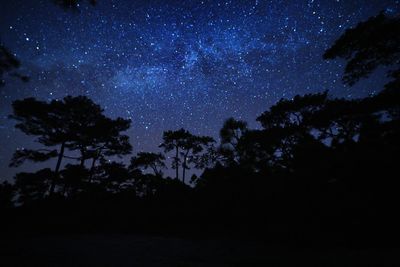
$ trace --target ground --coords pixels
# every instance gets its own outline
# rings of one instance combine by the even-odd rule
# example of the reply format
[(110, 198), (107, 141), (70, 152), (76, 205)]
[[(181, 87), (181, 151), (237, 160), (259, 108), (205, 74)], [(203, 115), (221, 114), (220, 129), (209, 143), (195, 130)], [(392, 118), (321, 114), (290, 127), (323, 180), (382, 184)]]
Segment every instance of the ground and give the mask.
[(160, 266), (183, 267), (207, 267), (216, 266), (221, 267), (230, 266), (235, 267), (258, 266), (400, 266), (400, 249), (365, 249), (331, 248), (327, 249), (321, 248), (305, 248), (265, 245), (252, 241), (225, 239), (214, 240), (210, 239), (187, 239), (164, 237), (155, 237), (131, 235), (65, 235), (61, 236), (12, 237), (0, 238), (1, 251), (0, 256), (0, 266), (109, 266), (143, 266), (156, 267)]

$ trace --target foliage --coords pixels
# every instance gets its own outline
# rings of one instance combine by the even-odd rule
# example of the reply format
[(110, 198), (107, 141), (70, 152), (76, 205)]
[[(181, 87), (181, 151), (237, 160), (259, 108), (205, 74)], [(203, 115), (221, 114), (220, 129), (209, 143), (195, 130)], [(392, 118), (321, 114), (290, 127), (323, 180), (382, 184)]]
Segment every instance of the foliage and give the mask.
[(179, 167), (181, 164), (182, 170), (182, 180), (185, 184), (185, 174), (186, 170), (190, 168), (190, 164), (195, 164), (195, 166), (199, 166), (198, 162), (200, 162), (202, 158), (200, 154), (206, 148), (215, 142), (213, 138), (208, 136), (197, 136), (192, 134), (183, 128), (175, 131), (167, 131), (163, 133), (163, 143), (159, 146), (164, 149), (164, 152), (169, 152), (173, 150), (175, 151), (172, 163), (172, 168), (176, 170), (176, 179), (178, 179), (179, 173)]
[[(349, 29), (335, 42), (333, 46), (326, 51), (324, 55), (324, 59), (344, 58), (347, 62), (343, 79), (346, 84), (353, 85), (362, 78), (367, 77), (379, 66), (386, 66), (398, 68), (400, 61), (400, 16), (390, 17), (382, 12), (378, 15), (358, 24), (355, 28)], [(396, 83), (399, 83), (399, 68), (388, 73), (391, 77), (395, 79)]]
[(47, 192), (48, 192), (48, 188), (54, 174), (49, 168), (45, 168), (34, 173), (27, 173), (23, 172), (19, 173), (15, 176), (15, 185), (17, 189), (18, 199), (19, 203), (29, 204), (44, 199)]
[(139, 152), (136, 157), (131, 158), (131, 163), (130, 167), (131, 169), (142, 168), (146, 170), (146, 169), (151, 168), (156, 176), (158, 176), (156, 175), (162, 176), (162, 171), (160, 170), (166, 167), (166, 166), (164, 162), (165, 158), (164, 154), (159, 153), (145, 152)]
[[(28, 135), (37, 137), (36, 141), (46, 147), (59, 147), (56, 149), (50, 149), (44, 148), (35, 150), (29, 149), (17, 150), (12, 159), (11, 166), (18, 166), (26, 160), (39, 161), (45, 161), (57, 156), (57, 163), (55, 167), (55, 174), (50, 189), (50, 195), (54, 192), (57, 182), (62, 161), (65, 158), (77, 159), (81, 161), (81, 166), (84, 166), (86, 160), (92, 158), (92, 164), (91, 169), (93, 170), (98, 159), (103, 159), (107, 156), (122, 155), (130, 154), (131, 148), (128, 136), (120, 134), (129, 128), (131, 121), (120, 118), (114, 120), (106, 117), (103, 113), (102, 108), (85, 96), (80, 96), (74, 97), (68, 96), (61, 100), (53, 100), (49, 103), (30, 98), (19, 100), (13, 102), (13, 114), (11, 118), (17, 121), (15, 127)], [(72, 151), (78, 150), (81, 154), (80, 157), (73, 157), (65, 155), (65, 149)]]
[(29, 81), (29, 77), (22, 75), (16, 71), (20, 66), (21, 64), (19, 60), (0, 42), (0, 87), (5, 85), (5, 82), (4, 77), (6, 73), (9, 73), (10, 75), (18, 78), (25, 82)]

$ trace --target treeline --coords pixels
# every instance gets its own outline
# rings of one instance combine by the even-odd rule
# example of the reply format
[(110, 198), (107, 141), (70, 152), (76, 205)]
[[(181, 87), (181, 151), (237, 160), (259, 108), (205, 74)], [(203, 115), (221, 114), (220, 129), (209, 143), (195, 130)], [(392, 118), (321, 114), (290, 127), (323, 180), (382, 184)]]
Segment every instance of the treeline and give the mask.
[[(165, 155), (161, 153), (141, 152), (131, 159), (129, 166), (111, 159), (119, 158), (131, 154), (132, 148), (127, 135), (123, 134), (130, 126), (131, 121), (120, 118), (112, 119), (105, 116), (101, 107), (85, 96), (72, 97), (67, 95), (62, 101), (54, 100), (49, 103), (30, 98), (14, 101), (13, 106), (13, 114), (9, 117), (17, 121), (15, 127), (27, 135), (36, 137), (35, 141), (44, 147), (36, 149), (21, 148), (15, 151), (9, 167), (18, 167), (26, 161), (37, 162), (53, 161), (55, 166), (40, 170), (34, 173), (18, 173), (15, 177), (15, 192), (17, 196), (16, 204), (26, 205), (32, 202), (49, 198), (58, 197), (68, 199), (80, 194), (94, 189), (110, 193), (117, 193), (127, 190), (133, 190), (136, 195), (144, 195), (157, 189), (153, 188), (150, 181), (163, 180), (163, 171), (166, 167)], [(186, 171), (192, 167), (199, 168), (206, 167), (206, 159), (213, 148), (214, 139), (207, 136), (196, 136), (183, 129), (175, 131), (166, 131), (163, 135), (163, 141), (160, 147), (164, 149), (165, 153), (171, 152), (172, 163), (171, 167), (177, 171), (175, 179), (179, 179), (185, 184)], [(71, 160), (75, 160), (78, 164), (71, 164)], [(9, 188), (8, 184), (4, 182), (4, 188)], [(64, 164), (64, 160), (69, 160), (69, 164)]]
[[(341, 167), (347, 161), (350, 169), (359, 160), (366, 162), (367, 158), (376, 158), (378, 162), (389, 155), (388, 163), (398, 148), (397, 136), (399, 113), (399, 97), (398, 90), (387, 89), (375, 96), (355, 100), (337, 99), (330, 99), (327, 92), (297, 96), (290, 100), (283, 99), (257, 118), (263, 129), (257, 130), (249, 129), (246, 122), (230, 118), (226, 120), (220, 132), (220, 143), (207, 136), (197, 136), (184, 129), (164, 132), (161, 145), (165, 153), (141, 152), (132, 157), (128, 166), (112, 159), (129, 155), (132, 150), (128, 136), (122, 133), (130, 128), (130, 121), (121, 118), (111, 119), (105, 116), (101, 108), (85, 96), (67, 97), (60, 101), (56, 100), (47, 103), (31, 98), (14, 101), (12, 118), (17, 120), (16, 128), (31, 136), (36, 136), (36, 141), (44, 147), (36, 149), (17, 149), (10, 163), (10, 167), (18, 167), (26, 161), (43, 162), (53, 159), (54, 166), (40, 170), (34, 173), (18, 173), (15, 177), (15, 186), (3, 183), (3, 188), (13, 188), (17, 197), (15, 203), (24, 205), (40, 200), (56, 196), (61, 198), (70, 199), (95, 188), (110, 193), (119, 193), (126, 190), (132, 191), (139, 196), (157, 193), (157, 185), (151, 182), (166, 180), (162, 171), (167, 168), (166, 156), (171, 157), (171, 166), (176, 172), (175, 180), (186, 184), (186, 171), (192, 167), (205, 170), (200, 177), (193, 175), (190, 181), (196, 188), (215, 182), (219, 177), (207, 179), (209, 173), (221, 169), (227, 170), (235, 168), (268, 178), (278, 174), (287, 177), (304, 172), (308, 175), (320, 169), (324, 172), (318, 174), (320, 182), (325, 179), (334, 183), (343, 178), (325, 172), (343, 159), (350, 153), (355, 153), (358, 148), (366, 151), (341, 163)], [(71, 160), (75, 160), (77, 164), (71, 164)], [(69, 160), (68, 164), (63, 164), (65, 160)], [(10, 198), (9, 205), (14, 202)]]
[[(130, 126), (130, 121), (120, 118), (112, 119), (105, 116), (101, 108), (85, 96), (67, 97), (59, 101), (44, 102), (31, 98), (15, 101), (11, 118), (17, 121), (16, 127), (26, 134), (35, 137), (41, 148), (16, 150), (10, 165), (17, 166), (26, 161), (43, 162), (53, 159), (54, 166), (31, 173), (18, 173), (13, 184), (5, 182), (0, 186), (1, 206), (8, 215), (4, 222), (10, 227), (68, 231), (76, 229), (87, 231), (105, 230), (178, 232), (183, 233), (238, 233), (267, 234), (270, 239), (324, 239), (328, 235), (339, 242), (348, 239), (364, 242), (399, 235), (396, 210), (400, 202), (398, 172), (400, 119), (399, 70), (389, 72), (392, 79), (379, 94), (361, 99), (330, 98), (328, 92), (311, 94), (281, 100), (259, 116), (260, 129), (250, 129), (246, 122), (232, 118), (226, 120), (219, 134), (219, 143), (209, 136), (197, 136), (184, 129), (164, 132), (160, 147), (165, 153), (139, 152), (126, 166), (115, 157), (127, 157), (132, 151), (128, 136), (124, 133)], [(392, 32), (400, 30), (398, 18), (389, 18), (382, 13), (346, 32), (325, 54), (325, 58), (344, 57), (348, 62), (344, 77), (346, 83), (351, 84), (368, 75), (376, 68), (382, 65), (398, 67), (400, 51), (399, 35)], [(164, 177), (163, 173), (169, 163), (175, 171), (175, 178)], [(199, 177), (193, 175), (188, 182), (187, 171), (191, 167), (203, 171)], [(76, 164), (65, 164), (66, 159), (75, 160)]]
[[(47, 216), (64, 212), (75, 214), (79, 217), (94, 213), (98, 221), (91, 223), (104, 226), (100, 218), (104, 215), (122, 219), (126, 216), (137, 222), (143, 220), (143, 228), (156, 224), (157, 228), (169, 225), (168, 221), (174, 221), (177, 228), (200, 223), (219, 223), (226, 229), (240, 223), (242, 227), (259, 227), (268, 225), (278, 227), (316, 226), (332, 227), (369, 225), (384, 220), (386, 226), (397, 221), (393, 211), (399, 202), (398, 164), (400, 123), (399, 112), (400, 96), (398, 90), (385, 90), (375, 96), (357, 100), (331, 99), (326, 92), (295, 97), (291, 100), (281, 100), (257, 118), (263, 128), (258, 130), (248, 128), (246, 122), (231, 118), (226, 120), (220, 132), (220, 143), (216, 144), (212, 138), (194, 135), (184, 129), (164, 132), (163, 142), (160, 146), (172, 159), (171, 167), (176, 170), (176, 178), (164, 177), (163, 171), (167, 166), (163, 153), (141, 152), (132, 158), (128, 166), (111, 158), (127, 155), (132, 151), (127, 137), (122, 132), (129, 128), (130, 122), (121, 118), (111, 119), (104, 116), (100, 107), (85, 97), (67, 97), (63, 100), (48, 103), (30, 99), (13, 102), (14, 117), (18, 122), (16, 127), (29, 135), (37, 136), (37, 141), (44, 147), (36, 150), (22, 149), (15, 152), (11, 165), (18, 166), (27, 160), (44, 162), (55, 157), (54, 166), (31, 173), (17, 173), (14, 184), (4, 182), (1, 187), (1, 206), (10, 210), (29, 211), (30, 216), (44, 216), (40, 212), (46, 210)], [(193, 176), (191, 180), (193, 187), (185, 185), (185, 170), (192, 167), (205, 169), (200, 177)], [(77, 164), (62, 164), (65, 159), (76, 160)], [(32, 210), (40, 213), (31, 214)], [(50, 224), (65, 223), (61, 221)]]

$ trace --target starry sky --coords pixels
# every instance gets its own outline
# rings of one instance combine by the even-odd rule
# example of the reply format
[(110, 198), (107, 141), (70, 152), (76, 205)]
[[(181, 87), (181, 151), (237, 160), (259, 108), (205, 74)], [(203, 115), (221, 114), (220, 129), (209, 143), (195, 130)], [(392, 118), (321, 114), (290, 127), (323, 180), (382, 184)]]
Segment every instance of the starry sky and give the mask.
[[(132, 119), (132, 126), (128, 133), (135, 151), (157, 151), (163, 131), (183, 127), (196, 134), (203, 134), (218, 137), (218, 132), (226, 118), (231, 117), (248, 121), (251, 127), (258, 127), (255, 118), (281, 98), (290, 98), (295, 95), (329, 90), (332, 96), (345, 97), (360, 97), (380, 91), (384, 82), (383, 75), (377, 74), (351, 88), (346, 87), (341, 83), (344, 61), (325, 62), (321, 55), (345, 30), (383, 10), (388, 13), (397, 13), (400, 9), (400, 1), (390, 0), (313, 0), (303, 1), (279, 0), (205, 1), (99, 0), (95, 8), (82, 2), (79, 12), (66, 11), (46, 0), (38, 1), (19, 0), (11, 1), (0, 0), (0, 36), (2, 41), (22, 62), (21, 72), (32, 77), (29, 83), (7, 78), (5, 87), (0, 88), (0, 179), (10, 179), (15, 172), (8, 164), (14, 150), (23, 147), (35, 147), (31, 139), (13, 128), (14, 122), (8, 118), (13, 100), (32, 96), (44, 100), (58, 99), (68, 95), (87, 95), (104, 108), (107, 115)], [(38, 168), (28, 164), (23, 169)]]

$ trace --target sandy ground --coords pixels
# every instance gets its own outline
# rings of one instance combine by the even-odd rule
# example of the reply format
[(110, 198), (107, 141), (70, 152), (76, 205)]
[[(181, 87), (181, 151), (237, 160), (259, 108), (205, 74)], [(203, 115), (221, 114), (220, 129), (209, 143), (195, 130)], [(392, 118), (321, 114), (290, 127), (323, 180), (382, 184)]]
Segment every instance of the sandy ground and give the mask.
[(0, 266), (135, 266), (149, 266), (153, 267), (164, 266), (179, 267), (244, 266), (364, 266), (400, 266), (400, 249), (374, 249), (352, 250), (343, 248), (339, 249), (309, 249), (275, 247), (270, 245), (266, 246), (249, 241), (215, 240), (192, 240), (175, 238), (122, 235), (71, 235), (69, 236), (0, 238)]

